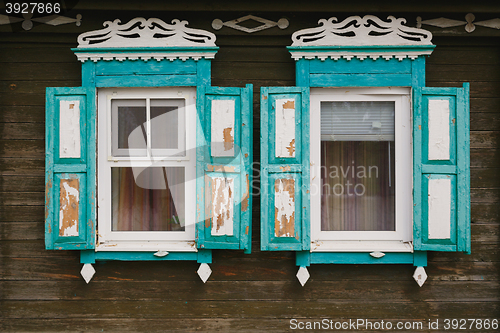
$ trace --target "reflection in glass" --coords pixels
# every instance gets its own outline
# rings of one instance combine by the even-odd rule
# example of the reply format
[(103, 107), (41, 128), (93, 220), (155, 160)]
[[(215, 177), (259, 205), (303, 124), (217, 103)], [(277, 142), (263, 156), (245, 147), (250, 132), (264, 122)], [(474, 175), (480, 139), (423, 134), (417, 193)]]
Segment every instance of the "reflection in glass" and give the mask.
[(148, 167), (144, 168), (136, 167), (112, 167), (112, 231), (185, 231), (185, 183), (184, 167)]
[(321, 231), (395, 231), (395, 187), (394, 102), (321, 102)]

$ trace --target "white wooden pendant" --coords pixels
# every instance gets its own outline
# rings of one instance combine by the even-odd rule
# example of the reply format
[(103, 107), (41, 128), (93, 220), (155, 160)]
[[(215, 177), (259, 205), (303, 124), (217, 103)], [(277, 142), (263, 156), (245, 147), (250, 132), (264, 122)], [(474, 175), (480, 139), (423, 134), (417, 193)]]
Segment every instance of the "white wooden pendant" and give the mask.
[(206, 283), (212, 272), (212, 271), (209, 265), (205, 263), (201, 263), (197, 272), (203, 283)]
[(425, 267), (419, 266), (418, 266), (415, 271), (413, 277), (419, 286), (422, 287), (428, 277), (424, 268)]
[(84, 264), (81, 271), (81, 274), (87, 284), (88, 284), (96, 272), (92, 265), (93, 264)]
[(301, 266), (298, 271), (296, 277), (297, 275), (297, 278), (301, 284), (303, 286), (304, 286), (310, 277), (310, 275), (307, 269), (307, 267)]

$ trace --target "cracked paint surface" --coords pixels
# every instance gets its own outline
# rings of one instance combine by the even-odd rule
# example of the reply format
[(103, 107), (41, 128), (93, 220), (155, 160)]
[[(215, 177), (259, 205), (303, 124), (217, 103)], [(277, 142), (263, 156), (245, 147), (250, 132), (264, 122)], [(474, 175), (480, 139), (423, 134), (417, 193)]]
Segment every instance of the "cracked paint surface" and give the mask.
[(211, 100), (211, 156), (234, 156), (234, 146), (235, 140), (234, 138), (235, 134), (234, 130), (235, 122), (235, 100)]
[(213, 236), (220, 235), (233, 235), (233, 208), (234, 182), (232, 178), (216, 177), (211, 179), (211, 189), (212, 199), (209, 205), (211, 205), (211, 219), (212, 223), (211, 233)]
[(275, 205), (275, 237), (295, 237), (295, 179), (276, 179), (274, 187), (275, 191), (274, 201)]
[(60, 101), (59, 110), (59, 126), (60, 130), (59, 139), (59, 156), (62, 158), (81, 158), (80, 129), (80, 103), (78, 100), (72, 101), (62, 101)]
[(438, 100), (432, 99), (428, 101), (428, 119), (429, 133), (428, 160), (450, 160), (450, 109), (449, 100)]
[(276, 124), (276, 142), (275, 153), (276, 157), (295, 157), (295, 99), (276, 99), (276, 112), (275, 116)]
[(78, 236), (79, 202), (79, 183), (78, 179), (61, 179), (60, 184), (60, 201), (59, 224), (59, 235), (67, 237), (70, 236)]

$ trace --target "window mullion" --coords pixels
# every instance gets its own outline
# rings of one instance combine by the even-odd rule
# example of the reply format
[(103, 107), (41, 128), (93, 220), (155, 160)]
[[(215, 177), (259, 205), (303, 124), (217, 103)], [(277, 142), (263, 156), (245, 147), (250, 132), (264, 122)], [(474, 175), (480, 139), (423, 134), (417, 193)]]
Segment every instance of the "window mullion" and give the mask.
[(151, 147), (151, 130), (150, 111), (150, 98), (147, 98), (146, 101), (146, 124), (147, 144), (147, 157), (150, 158), (151, 158), (152, 154)]

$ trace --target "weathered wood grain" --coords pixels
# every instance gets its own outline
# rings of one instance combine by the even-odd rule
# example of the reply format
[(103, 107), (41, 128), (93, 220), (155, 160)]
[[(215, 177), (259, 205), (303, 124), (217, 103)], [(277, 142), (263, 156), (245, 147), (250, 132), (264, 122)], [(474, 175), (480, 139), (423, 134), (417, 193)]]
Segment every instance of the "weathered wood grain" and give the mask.
[(44, 158), (39, 158), (35, 159), (31, 158), (0, 158), (0, 175), (26, 175), (39, 176), (44, 175), (45, 167), (45, 162)]

